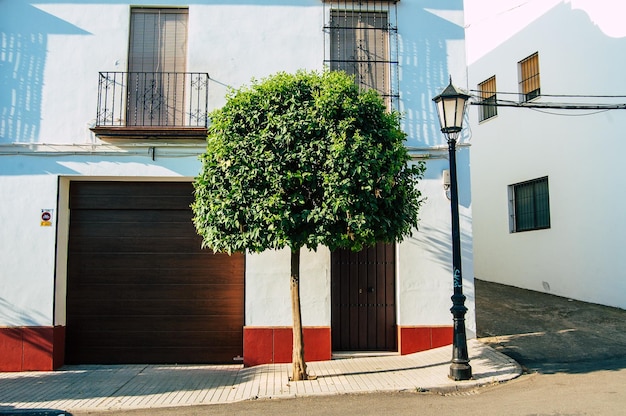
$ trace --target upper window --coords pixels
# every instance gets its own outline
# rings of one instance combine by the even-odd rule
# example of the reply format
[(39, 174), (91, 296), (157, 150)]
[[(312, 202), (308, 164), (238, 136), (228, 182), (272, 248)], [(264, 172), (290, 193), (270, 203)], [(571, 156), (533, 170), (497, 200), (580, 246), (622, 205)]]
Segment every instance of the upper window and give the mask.
[(326, 1), (330, 8), (328, 12), (328, 23), (325, 28), (329, 54), (330, 58), (325, 60), (331, 70), (342, 70), (355, 77), (355, 81), (362, 89), (374, 89), (382, 96), (388, 107), (392, 108), (397, 105), (398, 66), (397, 55), (397, 32), (395, 2), (377, 2), (347, 1)]
[(129, 91), (127, 125), (150, 126), (182, 125), (184, 116), (184, 88), (186, 83), (187, 31), (188, 10), (175, 8), (131, 8), (130, 41), (128, 72)]
[(515, 184), (509, 186), (510, 214), (511, 212), (510, 232), (518, 232), (550, 228), (550, 215), (549, 200), (548, 177), (545, 177)]
[(189, 10), (185, 7), (130, 7), (129, 21), (128, 66), (126, 71), (105, 71), (99, 73), (97, 115), (94, 127), (90, 128), (100, 139), (117, 139), (149, 140), (161, 138), (205, 140), (208, 123), (208, 89), (209, 77), (207, 72), (186, 72)]
[(523, 98), (523, 101), (528, 101), (539, 96), (540, 94), (540, 78), (538, 52), (519, 62), (520, 84), (520, 92)]
[(480, 111), (479, 121), (483, 121), (488, 119), (497, 115), (496, 96), (496, 77), (492, 75), (492, 77), (483, 82), (478, 85), (481, 103), (480, 107), (479, 105)]

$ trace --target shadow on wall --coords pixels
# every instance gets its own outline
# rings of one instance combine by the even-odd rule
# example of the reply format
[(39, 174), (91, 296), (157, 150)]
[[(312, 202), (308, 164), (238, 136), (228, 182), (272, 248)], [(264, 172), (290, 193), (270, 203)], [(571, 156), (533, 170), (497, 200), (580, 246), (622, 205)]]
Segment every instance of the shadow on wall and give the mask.
[[(441, 195), (429, 194), (425, 201), (426, 205), (434, 204), (432, 209), (441, 212), (441, 219), (443, 223), (434, 224), (427, 221), (420, 221), (418, 225), (418, 232), (413, 234), (408, 240), (430, 253), (433, 259), (445, 269), (451, 269), (452, 262), (451, 231), (450, 227), (451, 209), (450, 200), (446, 198), (446, 192), (443, 186), (442, 171), (450, 168), (446, 151), (446, 156), (439, 159), (430, 159), (427, 163), (427, 168), (423, 180), (436, 183), (435, 191), (439, 191)], [(458, 193), (460, 210), (462, 255), (464, 259), (473, 259), (471, 217), (470, 151), (470, 147), (458, 147), (457, 151)]]
[[(460, 146), (456, 148), (457, 181), (458, 189), (459, 205), (465, 208), (471, 208), (471, 201), (470, 158), (470, 147), (464, 146)], [(428, 160), (427, 167), (423, 180), (433, 180), (441, 184), (441, 193), (445, 193), (443, 186), (443, 170), (449, 170), (449, 159), (447, 149), (445, 155), (439, 159), (432, 158)], [(426, 199), (426, 205), (430, 202)]]
[(0, 297), (0, 316), (3, 319), (2, 326), (41, 326), (41, 323), (50, 319), (40, 312), (21, 309), (14, 304), (8, 301), (7, 299)]
[(458, 191), (459, 205), (466, 208), (471, 208), (471, 191), (470, 168), (470, 149), (467, 147), (457, 147), (456, 158)]
[[(420, 1), (420, 6), (416, 13), (399, 17), (399, 41), (400, 79), (402, 94), (401, 99), (403, 118), (403, 130), (408, 134), (407, 147), (421, 147), (445, 144), (444, 138), (439, 129), (439, 122), (432, 98), (438, 94), (448, 85), (450, 76), (449, 57), (460, 53), (457, 59), (460, 66), (465, 66), (462, 43), (458, 50), (449, 50), (451, 43), (464, 41), (463, 14), (463, 2), (459, 0), (446, 2), (444, 11), (439, 0)], [(454, 81), (460, 88), (465, 88), (464, 81)]]
[[(432, 259), (438, 263), (444, 269), (450, 269), (451, 274), (452, 260), (451, 234), (445, 230), (438, 227), (423, 224), (419, 226), (418, 232), (407, 238), (408, 243), (418, 245), (420, 249), (430, 253)], [(473, 255), (471, 247), (466, 243), (471, 240), (471, 235), (461, 229), (461, 249), (463, 259), (471, 259)]]
[[(462, 22), (463, 10), (463, 0), (454, 0), (447, 2), (443, 11), (439, 0), (424, 0), (409, 13), (399, 15), (399, 37), (400, 81), (402, 89), (402, 110), (404, 114), (403, 128), (409, 135), (408, 146), (429, 146), (443, 144), (443, 139), (438, 129), (437, 115), (431, 99), (447, 85), (450, 73), (449, 58), (463, 53), (464, 48), (450, 50), (451, 43), (464, 41), (464, 30)], [(43, 81), (49, 34), (82, 35), (89, 33), (32, 5), (26, 0), (0, 1), (0, 113), (0, 142), (28, 143), (37, 141), (40, 128)], [(290, 0), (268, 0), (269, 5), (310, 5), (319, 3)], [(63, 3), (127, 3), (119, 0), (68, 0)], [(225, 0), (190, 1), (191, 4), (224, 4)], [(254, 0), (233, 0), (228, 4), (256, 4)], [(51, 0), (39, 0), (38, 4), (56, 3)], [(459, 65), (463, 64), (462, 55), (458, 55)], [(459, 79), (458, 85), (464, 87)]]
[(0, 142), (10, 143), (15, 142), (27, 143), (34, 142), (38, 139), (41, 117), (42, 90), (48, 39), (49, 34), (89, 34), (81, 29), (65, 21), (51, 15), (29, 4), (24, 0), (12, 0), (0, 2)]

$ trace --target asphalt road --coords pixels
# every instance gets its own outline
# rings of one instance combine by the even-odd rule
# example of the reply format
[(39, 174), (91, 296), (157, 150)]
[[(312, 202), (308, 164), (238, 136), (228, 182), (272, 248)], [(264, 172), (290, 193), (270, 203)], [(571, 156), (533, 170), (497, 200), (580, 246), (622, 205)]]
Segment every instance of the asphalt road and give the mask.
[(577, 301), (548, 294), (525, 290), (508, 286), (476, 280), (475, 284), (478, 337), (487, 344), (514, 359), (524, 367), (527, 372), (538, 372), (543, 374), (564, 373), (583, 373), (601, 370), (616, 370), (626, 368), (626, 310)]

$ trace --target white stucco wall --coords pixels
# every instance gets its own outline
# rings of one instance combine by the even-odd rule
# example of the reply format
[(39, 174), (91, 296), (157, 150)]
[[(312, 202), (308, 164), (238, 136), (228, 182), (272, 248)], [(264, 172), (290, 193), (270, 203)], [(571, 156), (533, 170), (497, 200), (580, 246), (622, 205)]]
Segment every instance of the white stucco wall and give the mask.
[[(426, 161), (427, 169), (424, 180), (420, 184), (420, 189), (426, 198), (420, 212), (420, 228), (398, 246), (398, 280), (397, 285), (399, 312), (397, 324), (405, 326), (417, 325), (436, 326), (451, 324), (451, 296), (453, 291), (451, 239), (450, 219), (451, 215), (450, 202), (443, 187), (442, 171), (449, 169), (447, 150), (432, 153), (432, 158)], [(468, 147), (457, 149), (459, 200), (459, 210), (461, 233), (462, 270), (467, 309), (466, 326), (468, 337), (475, 336), (475, 312), (472, 229), (472, 214), (469, 169), (467, 162), (469, 151)]]
[[(0, 193), (11, 196), (0, 207), (4, 226), (0, 228), (0, 245), (9, 248), (0, 252), (0, 326), (64, 325), (64, 287), (68, 220), (67, 189), (70, 180), (191, 180), (201, 168), (196, 156), (204, 151), (204, 143), (142, 142), (102, 142), (88, 129), (95, 124), (98, 71), (127, 71), (130, 5), (183, 5), (180, 1), (119, 0), (100, 2), (74, 0), (70, 2), (0, 2), (0, 34), (3, 44), (1, 78), (10, 94), (0, 95)], [(452, 292), (451, 257), (449, 245), (450, 208), (442, 187), (441, 172), (447, 165), (432, 98), (445, 87), (451, 74), (456, 85), (466, 87), (462, 0), (449, 1), (443, 6), (427, 7), (419, 0), (404, 0), (398, 3), (400, 103), (408, 145), (413, 153), (433, 153), (425, 179), (420, 185), (428, 201), (423, 205), (421, 230), (398, 246), (397, 279), (398, 325), (451, 325), (450, 298)], [(324, 59), (323, 4), (321, 0), (240, 1), (202, 0), (183, 4), (189, 7), (188, 71), (209, 72), (209, 109), (221, 107), (228, 87), (236, 87), (275, 72), (322, 68)], [(283, 251), (246, 256), (246, 325), (259, 326), (291, 325), (289, 293), (289, 252)], [(302, 255), (302, 307), (304, 326), (330, 326), (330, 252), (324, 248)], [(459, 151), (460, 188), (468, 190), (462, 209), (465, 290), (468, 297), (468, 330), (473, 333), (473, 299), (471, 241), (471, 200), (469, 190), (469, 147)], [(57, 227), (41, 227), (39, 221), (41, 208), (54, 208)], [(156, 147), (154, 161), (148, 148)]]
[[(290, 252), (288, 248), (278, 251), (270, 251), (259, 254), (248, 254), (246, 258), (246, 325), (253, 326), (291, 326), (293, 322), (291, 308), (290, 277)], [(331, 318), (330, 287), (330, 251), (324, 247), (319, 247), (317, 251), (301, 250), (300, 284), (302, 321), (304, 326), (329, 326)]]
[[(35, 175), (21, 175), (17, 172), (9, 176), (0, 175), (0, 189), (3, 196), (0, 206), (0, 217), (3, 221), (0, 230), (0, 240), (2, 247), (0, 251), (0, 326), (43, 326), (52, 324), (55, 252), (55, 243), (56, 235), (54, 226), (41, 226), (41, 209), (54, 209), (52, 221), (56, 223), (56, 176), (43, 174)], [(2, 159), (0, 172), (7, 168), (7, 163), (15, 166), (19, 173), (19, 161)]]
[[(476, 278), (483, 279), (587, 301), (626, 308), (626, 302), (622, 294), (626, 292), (626, 259), (621, 252), (621, 243), (626, 227), (619, 208), (623, 199), (619, 191), (626, 181), (619, 169), (626, 144), (621, 138), (626, 115), (623, 110), (595, 111), (550, 110), (538, 111), (516, 108), (499, 108), (496, 118), (478, 124), (478, 107), (472, 107), (470, 122), (473, 135), (472, 168), (473, 209)], [(535, 52), (539, 53), (541, 94), (596, 95), (617, 95), (626, 93), (626, 82), (621, 72), (626, 56), (617, 52), (626, 49), (626, 32), (621, 21), (625, 6), (614, 2), (581, 0), (538, 2), (507, 1), (499, 3), (499, 9), (487, 10), (480, 0), (466, 0), (469, 73), (470, 87), (476, 89), (479, 83), (496, 74), (498, 92), (518, 92), (517, 62)], [(509, 233), (509, 206), (507, 189), (508, 185), (548, 175), (551, 225), (550, 229), (515, 233)], [(543, 97), (538, 102), (625, 103), (625, 98)], [(515, 99), (501, 95), (501, 99)]]
[[(237, 2), (223, 5), (230, 2), (212, 1), (189, 5), (189, 71), (208, 71), (211, 79), (209, 94), (210, 109), (221, 107), (225, 101), (224, 97), (229, 87), (238, 87), (249, 82), (252, 77), (259, 79), (279, 71), (294, 72), (300, 69), (323, 69), (324, 43), (322, 28), (324, 23), (322, 4), (316, 0), (271, 2), (263, 1)], [(207, 3), (214, 3), (211, 7), (204, 6)]]

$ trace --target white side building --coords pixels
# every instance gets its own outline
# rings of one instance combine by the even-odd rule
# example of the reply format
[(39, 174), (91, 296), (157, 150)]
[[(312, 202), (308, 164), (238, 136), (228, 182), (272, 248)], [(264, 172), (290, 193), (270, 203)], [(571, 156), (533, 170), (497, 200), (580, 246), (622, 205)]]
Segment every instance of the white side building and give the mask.
[[(621, 247), (626, 228), (621, 209), (624, 198), (621, 194), (626, 178), (620, 168), (626, 145), (623, 130), (626, 119), (626, 80), (622, 73), (626, 58), (626, 31), (622, 20), (626, 7), (622, 2), (589, 0), (533, 1), (510, 0), (487, 4), (479, 0), (465, 0), (468, 71), (469, 85), (478, 99), (519, 106), (505, 107), (471, 106), (469, 114), (472, 149), (471, 161), (476, 278), (600, 304), (626, 308), (626, 260)], [(565, 109), (572, 105), (587, 106), (582, 110)]]
[[(269, 252), (258, 255), (215, 255), (202, 249), (191, 221), (192, 180), (200, 168), (198, 157), (205, 150), (206, 112), (224, 105), (227, 90), (280, 71), (347, 68), (381, 91), (390, 105), (403, 112), (407, 143), (416, 160), (427, 161), (427, 174), (420, 186), (427, 200), (422, 209), (420, 230), (404, 242), (354, 254), (332, 253), (322, 248), (302, 256), (302, 308), (307, 360), (330, 359), (334, 350), (387, 350), (404, 354), (448, 344), (452, 341), (450, 209), (442, 184), (442, 171), (447, 169), (446, 149), (431, 99), (446, 86), (450, 74), (458, 85), (466, 86), (462, 0), (427, 9), (419, 0), (369, 2), (306, 0), (219, 0), (159, 1), (21, 0), (0, 2), (0, 214), (0, 371), (47, 370), (69, 363), (243, 362), (247, 365), (290, 361), (289, 252)], [(461, 204), (468, 337), (475, 336), (474, 313), (469, 148), (461, 144), (458, 156)]]

